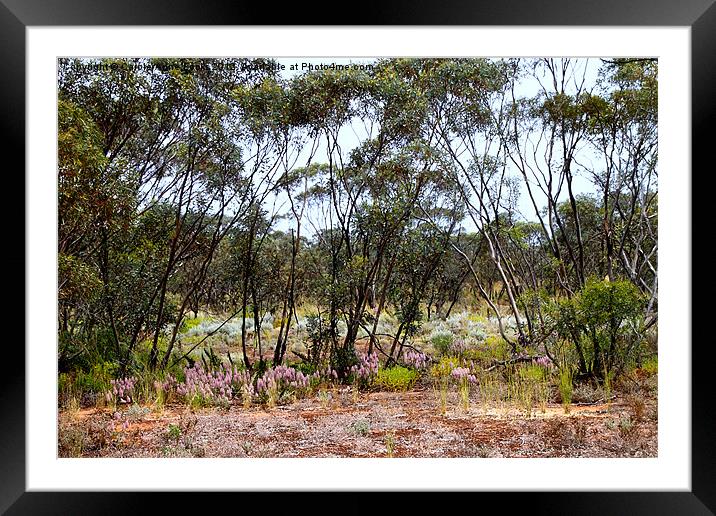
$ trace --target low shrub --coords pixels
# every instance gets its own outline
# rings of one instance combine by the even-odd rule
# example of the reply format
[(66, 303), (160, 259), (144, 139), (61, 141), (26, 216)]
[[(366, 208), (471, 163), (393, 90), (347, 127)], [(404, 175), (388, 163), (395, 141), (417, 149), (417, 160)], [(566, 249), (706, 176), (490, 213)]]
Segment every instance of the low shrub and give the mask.
[(435, 351), (438, 355), (447, 355), (454, 340), (454, 334), (449, 330), (443, 328), (439, 328), (432, 332), (429, 338), (429, 340)]
[(655, 354), (654, 356), (650, 357), (643, 361), (641, 368), (644, 372), (650, 375), (656, 375), (658, 372), (658, 358)]
[(643, 312), (646, 300), (635, 285), (625, 280), (612, 281), (590, 278), (581, 291), (571, 298), (558, 301), (550, 309), (556, 324), (557, 332), (562, 339), (570, 341), (576, 349), (578, 355), (579, 371), (582, 375), (593, 375), (602, 380), (605, 372), (615, 371), (619, 373), (630, 363), (638, 362), (644, 347)]
[[(187, 403), (194, 406), (217, 405), (227, 405), (234, 396), (246, 394), (252, 395), (254, 391), (249, 374), (245, 371), (224, 365), (221, 370), (209, 371), (197, 364), (193, 367), (186, 368), (184, 382), (176, 384), (176, 393), (184, 398)], [(171, 392), (171, 388), (174, 383), (170, 381), (163, 386), (166, 392)]]
[(411, 369), (401, 366), (396, 366), (386, 369), (380, 369), (377, 374), (375, 383), (382, 388), (393, 391), (406, 391), (413, 387), (418, 378), (419, 374), (416, 370)]
[(364, 419), (358, 419), (352, 423), (350, 429), (352, 433), (358, 436), (367, 436), (370, 431), (370, 424), (368, 420)]
[(349, 378), (352, 382), (361, 386), (367, 386), (373, 381), (379, 369), (379, 359), (377, 353), (374, 352), (369, 354), (357, 353), (358, 363), (350, 367), (349, 372)]
[(307, 391), (310, 385), (310, 377), (293, 368), (284, 366), (277, 366), (277, 367), (269, 369), (257, 380), (256, 389), (259, 396), (265, 397), (269, 406), (275, 406), (284, 394), (290, 392), (297, 393)]

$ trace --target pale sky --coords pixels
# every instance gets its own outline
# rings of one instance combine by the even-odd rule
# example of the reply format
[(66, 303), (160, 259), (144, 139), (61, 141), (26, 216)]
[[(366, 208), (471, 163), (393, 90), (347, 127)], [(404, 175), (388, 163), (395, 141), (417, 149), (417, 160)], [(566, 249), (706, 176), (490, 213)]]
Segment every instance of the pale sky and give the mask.
[[(279, 63), (285, 65), (286, 69), (279, 73), (284, 78), (289, 79), (306, 71), (309, 65), (317, 66), (344, 65), (356, 64), (362, 65), (374, 62), (378, 58), (366, 58), (352, 57), (348, 58), (326, 57), (284, 57), (274, 59)], [(361, 123), (356, 123), (354, 127), (348, 126), (341, 129), (339, 140), (345, 157), (366, 135)], [(586, 88), (596, 85), (597, 73), (601, 63), (599, 57), (589, 59), (580, 59), (577, 64), (579, 78), (584, 74)], [(518, 96), (531, 97), (537, 94), (540, 90), (540, 84), (532, 77), (525, 77), (519, 84), (516, 91)], [(525, 191), (525, 187), (521, 186), (522, 191), (518, 203), (518, 210), (523, 218), (527, 220), (536, 220), (533, 207)], [(577, 175), (573, 184), (576, 193), (587, 193), (595, 191), (594, 187), (588, 179)], [(314, 158), (314, 163), (323, 163), (327, 162), (325, 145), (322, 145)], [(278, 196), (275, 200), (280, 212), (286, 212), (288, 208), (285, 194)], [(276, 222), (276, 228), (285, 231), (293, 225), (287, 219)], [(582, 152), (579, 156), (579, 161), (592, 165), (592, 160), (588, 153)], [(476, 229), (471, 220), (467, 219), (462, 223), (465, 230), (472, 231)], [(304, 151), (299, 157), (296, 166), (303, 166), (309, 153)], [(304, 224), (303, 234), (308, 237), (312, 232), (311, 224)], [(318, 213), (307, 213), (307, 217), (315, 219)], [(563, 196), (566, 200), (566, 187)]]

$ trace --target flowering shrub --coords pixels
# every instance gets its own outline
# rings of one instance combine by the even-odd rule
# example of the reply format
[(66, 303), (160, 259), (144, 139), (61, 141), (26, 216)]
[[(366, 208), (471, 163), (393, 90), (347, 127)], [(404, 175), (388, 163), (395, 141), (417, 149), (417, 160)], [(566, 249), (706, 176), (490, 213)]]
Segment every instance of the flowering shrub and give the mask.
[(487, 333), (486, 328), (484, 323), (479, 321), (468, 321), (467, 329), (467, 333), (468, 337), (478, 342), (483, 342), (488, 337)]
[(234, 367), (223, 364), (219, 370), (207, 371), (199, 364), (185, 369), (185, 381), (176, 386), (177, 395), (183, 396), (190, 403), (214, 405), (226, 405), (237, 395), (253, 395), (254, 391), (249, 374), (245, 371), (241, 371)]
[(176, 394), (179, 383), (173, 375), (170, 374), (165, 377), (164, 381), (155, 380), (154, 387), (157, 394), (158, 403), (163, 403), (170, 402)]
[(451, 315), (445, 322), (452, 331), (458, 331), (462, 329), (469, 320), (469, 313), (465, 312), (455, 314)]
[(121, 403), (133, 403), (134, 389), (137, 380), (133, 377), (127, 377), (125, 378), (111, 380), (111, 390), (105, 394), (107, 402), (112, 404)]
[(403, 355), (403, 361), (406, 366), (411, 367), (418, 370), (423, 370), (427, 367), (431, 360), (429, 356), (421, 352), (417, 351), (410, 350)]
[(462, 356), (468, 351), (469, 347), (464, 339), (455, 339), (448, 347), (447, 355), (456, 356)]
[[(187, 336), (202, 336), (213, 333), (218, 336), (223, 336), (229, 338), (236, 338), (240, 336), (242, 329), (242, 321), (230, 321), (222, 325), (223, 321), (211, 320), (205, 320), (191, 328), (184, 334)], [(253, 322), (253, 318), (246, 318), (246, 332), (254, 332)]]
[(358, 357), (359, 363), (350, 367), (349, 372), (357, 382), (364, 384), (370, 383), (378, 373), (379, 365), (379, 360), (377, 352), (373, 352), (369, 354), (358, 353)]
[(464, 367), (457, 367), (451, 371), (451, 378), (459, 383), (468, 382), (471, 384), (476, 384), (477, 380), (475, 376), (471, 374), (469, 369)]
[(453, 369), (454, 369), (460, 366), (459, 359), (455, 357), (442, 357), (439, 362), (433, 365), (430, 369), (430, 373), (432, 377), (439, 378), (449, 378)]
[(554, 367), (554, 363), (552, 361), (549, 357), (545, 355), (538, 358), (534, 361), (535, 364), (546, 368), (550, 368)]
[(462, 409), (466, 412), (469, 408), (469, 396), (470, 386), (477, 383), (476, 377), (472, 374), (468, 368), (462, 367), (458, 367), (453, 369), (450, 377), (458, 383), (458, 387)]
[(256, 391), (261, 396), (267, 396), (271, 405), (275, 404), (281, 395), (288, 390), (292, 390), (297, 391), (307, 389), (310, 381), (309, 377), (294, 368), (279, 365), (277, 367), (268, 369), (261, 378), (257, 380)]

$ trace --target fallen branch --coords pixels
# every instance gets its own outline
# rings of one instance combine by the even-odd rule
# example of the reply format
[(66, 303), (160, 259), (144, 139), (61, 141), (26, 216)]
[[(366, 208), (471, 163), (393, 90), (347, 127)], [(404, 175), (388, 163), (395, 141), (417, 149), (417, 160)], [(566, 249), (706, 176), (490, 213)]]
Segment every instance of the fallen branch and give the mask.
[(520, 356), (512, 358), (507, 360), (494, 362), (493, 365), (484, 370), (485, 372), (489, 372), (499, 367), (509, 365), (516, 363), (530, 362), (538, 359), (542, 357), (540, 354), (535, 356)]
[(611, 401), (617, 398), (617, 396), (615, 395), (608, 398), (601, 398), (595, 401), (591, 402), (589, 402), (571, 403), (572, 406), (587, 406), (596, 405), (610, 401)]

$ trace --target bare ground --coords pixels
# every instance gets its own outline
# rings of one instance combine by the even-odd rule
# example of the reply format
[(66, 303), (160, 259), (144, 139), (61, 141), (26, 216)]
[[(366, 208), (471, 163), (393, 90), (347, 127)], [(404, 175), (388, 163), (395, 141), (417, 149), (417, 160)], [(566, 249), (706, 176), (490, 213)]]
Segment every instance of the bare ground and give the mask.
[(567, 415), (561, 405), (549, 404), (542, 410), (537, 406), (530, 415), (514, 406), (483, 406), (474, 400), (467, 411), (460, 409), (455, 392), (451, 394), (446, 413), (441, 415), (434, 391), (428, 389), (399, 392), (372, 392), (356, 394), (348, 388), (331, 390), (330, 399), (315, 396), (274, 408), (233, 406), (192, 411), (183, 405), (170, 405), (158, 411), (121, 408), (116, 412), (92, 408), (59, 413), (59, 456), (108, 457), (498, 457), (657, 457), (657, 423), (656, 400), (618, 397), (609, 404), (572, 405)]

